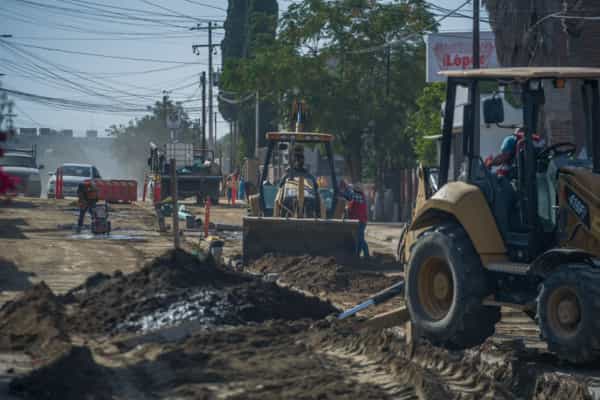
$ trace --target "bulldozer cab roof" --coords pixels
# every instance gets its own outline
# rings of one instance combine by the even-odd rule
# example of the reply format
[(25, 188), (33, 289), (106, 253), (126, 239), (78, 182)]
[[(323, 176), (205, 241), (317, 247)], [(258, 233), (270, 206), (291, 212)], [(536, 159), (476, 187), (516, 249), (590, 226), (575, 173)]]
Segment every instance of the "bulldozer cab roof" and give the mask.
[(298, 142), (311, 142), (315, 143), (324, 142), (329, 142), (333, 141), (334, 136), (330, 134), (324, 133), (302, 132), (270, 132), (266, 134), (266, 139), (270, 141), (279, 142), (289, 142), (293, 141)]
[(516, 67), (514, 68), (496, 68), (476, 69), (462, 70), (442, 71), (438, 74), (451, 78), (478, 79), (508, 79), (525, 81), (531, 79), (600, 79), (600, 68), (574, 67)]

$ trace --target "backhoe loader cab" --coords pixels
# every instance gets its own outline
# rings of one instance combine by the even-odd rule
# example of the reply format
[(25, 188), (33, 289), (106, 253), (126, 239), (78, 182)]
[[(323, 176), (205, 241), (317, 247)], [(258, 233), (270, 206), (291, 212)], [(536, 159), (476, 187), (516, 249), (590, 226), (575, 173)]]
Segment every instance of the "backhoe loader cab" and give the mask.
[[(271, 132), (266, 135), (268, 143), (257, 195), (249, 196), (249, 215), (243, 219), (243, 260), (247, 263), (268, 253), (291, 255), (304, 254), (332, 256), (354, 256), (358, 229), (358, 221), (344, 219), (345, 200), (340, 196), (335, 170), (333, 153), (331, 143), (334, 137), (330, 134), (302, 132)], [(320, 147), (321, 152), (326, 155), (327, 160), (326, 177), (320, 181), (328, 183), (321, 187), (317, 181), (318, 171), (313, 167), (312, 171), (304, 162), (304, 148)], [(275, 180), (270, 177), (271, 165), (281, 168), (281, 160), (285, 161), (285, 174)]]
[[(502, 305), (521, 309), (537, 321), (543, 338), (558, 357), (574, 362), (587, 362), (600, 357), (600, 210), (600, 106), (598, 84), (600, 69), (584, 68), (499, 68), (443, 72), (448, 78), (439, 165), (432, 180), (432, 170), (421, 168), (417, 200), (411, 223), (403, 239), (400, 256), (406, 263), (406, 300), (415, 329), (432, 342), (452, 348), (462, 348), (480, 344), (493, 333)], [(580, 93), (585, 130), (583, 146), (562, 142), (546, 142), (542, 114), (562, 92)], [(481, 89), (491, 90), (510, 98), (522, 108), (522, 121), (517, 124), (505, 124), (502, 102), (493, 96), (483, 102), (482, 115), (470, 104), (463, 105), (461, 133), (453, 133), (457, 87), (469, 88), (470, 98)], [(479, 117), (486, 123), (506, 127), (507, 157), (501, 157), (503, 172), (499, 174), (481, 159), (487, 155), (479, 153)], [(512, 136), (518, 124), (522, 130)]]

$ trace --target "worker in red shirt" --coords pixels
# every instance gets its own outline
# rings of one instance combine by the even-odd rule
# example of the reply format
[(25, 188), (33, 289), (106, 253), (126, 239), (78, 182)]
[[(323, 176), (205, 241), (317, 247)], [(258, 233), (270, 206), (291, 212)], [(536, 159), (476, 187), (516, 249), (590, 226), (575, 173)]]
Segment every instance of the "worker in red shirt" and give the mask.
[(353, 185), (347, 185), (345, 181), (341, 180), (340, 187), (342, 196), (349, 202), (347, 207), (349, 219), (357, 219), (359, 223), (357, 246), (357, 254), (360, 258), (361, 251), (366, 259), (369, 257), (369, 250), (368, 245), (365, 239), (365, 234), (368, 218), (368, 213), (366, 197), (360, 183), (356, 183)]
[[(500, 153), (496, 156), (491, 155), (487, 157), (484, 163), (490, 169), (496, 166), (496, 175), (499, 177), (506, 177), (511, 180), (513, 173), (513, 168), (517, 154), (523, 143), (525, 135), (524, 128), (518, 127), (512, 135), (505, 137), (501, 145)], [(532, 139), (534, 147), (539, 150), (543, 148), (545, 144), (544, 140), (537, 134), (532, 134)]]

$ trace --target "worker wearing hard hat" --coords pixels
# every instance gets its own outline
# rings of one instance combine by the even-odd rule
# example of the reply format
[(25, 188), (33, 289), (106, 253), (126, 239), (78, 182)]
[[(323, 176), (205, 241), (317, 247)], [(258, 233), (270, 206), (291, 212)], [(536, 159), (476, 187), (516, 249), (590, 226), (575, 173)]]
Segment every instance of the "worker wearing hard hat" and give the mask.
[(366, 197), (361, 184), (356, 182), (354, 185), (348, 185), (343, 179), (340, 183), (340, 191), (343, 197), (349, 202), (347, 209), (349, 219), (355, 219), (359, 221), (359, 226), (357, 242), (357, 254), (360, 258), (362, 252), (365, 258), (369, 257), (369, 249), (365, 238), (365, 234), (368, 218), (368, 213)]
[(292, 167), (288, 169), (286, 175), (282, 178), (280, 186), (282, 186), (287, 180), (295, 177), (302, 176), (307, 180), (309, 184), (314, 190), (318, 196), (318, 188), (319, 186), (314, 176), (309, 173), (305, 167), (304, 160), (304, 147), (300, 144), (296, 144), (293, 148), (293, 160)]
[(79, 184), (77, 192), (80, 211), (78, 220), (77, 233), (80, 233), (82, 228), (85, 215), (86, 212), (89, 212), (91, 217), (93, 214), (93, 210), (98, 200), (98, 194), (97, 189), (93, 181), (89, 180)]

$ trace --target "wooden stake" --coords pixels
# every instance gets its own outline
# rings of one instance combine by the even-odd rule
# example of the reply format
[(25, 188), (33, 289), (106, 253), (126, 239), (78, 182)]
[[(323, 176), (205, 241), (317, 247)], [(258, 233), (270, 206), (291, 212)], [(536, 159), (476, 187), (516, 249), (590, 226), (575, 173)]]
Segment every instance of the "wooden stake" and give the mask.
[(176, 165), (176, 161), (173, 157), (170, 161), (170, 172), (171, 184), (172, 212), (172, 217), (173, 234), (174, 246), (175, 250), (179, 250), (180, 246), (178, 209), (177, 183)]

